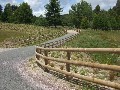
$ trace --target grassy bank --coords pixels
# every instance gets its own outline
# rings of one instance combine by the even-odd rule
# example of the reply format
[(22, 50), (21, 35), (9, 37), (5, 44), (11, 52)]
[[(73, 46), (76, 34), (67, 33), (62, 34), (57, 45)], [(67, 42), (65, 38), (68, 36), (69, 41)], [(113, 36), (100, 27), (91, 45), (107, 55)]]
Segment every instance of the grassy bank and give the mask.
[(6, 47), (6, 43), (8, 46), (9, 47), (19, 47), (33, 45), (39, 45), (39, 44), (48, 40), (55, 39), (53, 38), (59, 37), (65, 34), (64, 29), (60, 28), (51, 28), (36, 26), (32, 25), (18, 24), (2, 23), (0, 23), (0, 43), (1, 43), (0, 47)]

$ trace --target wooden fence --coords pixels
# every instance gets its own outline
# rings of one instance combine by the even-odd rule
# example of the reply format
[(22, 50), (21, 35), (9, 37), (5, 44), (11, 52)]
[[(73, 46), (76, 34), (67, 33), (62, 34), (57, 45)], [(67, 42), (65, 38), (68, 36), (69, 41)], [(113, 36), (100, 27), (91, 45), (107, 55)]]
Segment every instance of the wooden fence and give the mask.
[[(90, 76), (85, 76), (78, 74), (70, 72), (70, 65), (83, 66), (88, 67), (101, 69), (106, 70), (115, 71), (120, 72), (120, 66), (114, 65), (101, 64), (97, 63), (86, 62), (82, 61), (78, 61), (70, 60), (71, 56), (71, 52), (83, 52), (96, 53), (94, 52), (99, 53), (107, 53), (105, 52), (120, 54), (120, 48), (47, 48), (37, 47), (36, 50), (36, 55), (37, 61), (36, 59), (37, 64), (45, 68), (43, 69), (47, 72), (49, 72), (49, 70), (53, 70), (66, 75), (67, 76), (67, 80), (69, 80), (68, 76), (69, 77), (70, 76), (80, 79), (84, 80), (98, 84), (114, 88), (119, 89), (120, 89), (120, 83), (110, 82), (112, 81), (107, 81), (95, 78), (89, 77)], [(62, 60), (58, 58), (48, 57), (48, 52), (50, 51), (62, 51), (67, 52), (67, 60), (63, 60), (62, 58)], [(57, 62), (61, 63), (65, 63), (66, 65), (66, 71), (64, 70), (59, 69), (51, 67), (50, 65), (49, 67), (49, 63), (48, 60)], [(41, 63), (40, 58), (44, 59), (45, 63), (45, 65)]]
[(69, 41), (75, 38), (76, 36), (77, 38), (77, 34), (73, 34), (75, 35), (72, 35), (63, 39), (58, 40), (54, 41), (46, 42), (41, 44), (40, 46), (46, 48), (52, 48), (60, 46), (64, 44), (64, 43)]

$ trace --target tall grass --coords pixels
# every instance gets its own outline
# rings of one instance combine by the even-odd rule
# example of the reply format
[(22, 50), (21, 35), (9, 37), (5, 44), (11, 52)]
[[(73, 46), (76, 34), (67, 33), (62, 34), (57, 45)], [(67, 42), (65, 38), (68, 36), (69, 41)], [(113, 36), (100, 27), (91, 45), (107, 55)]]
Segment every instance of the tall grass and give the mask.
[[(69, 47), (73, 47), (77, 48), (75, 47), (82, 48), (120, 48), (120, 31), (103, 31), (99, 30), (97, 31), (91, 30), (87, 30), (85, 31), (81, 31), (81, 32), (78, 36), (77, 38), (70, 42), (66, 43), (66, 46)], [(103, 53), (92, 53), (94, 54), (86, 53), (89, 54), (92, 58), (93, 60), (100, 63), (115, 64), (119, 64), (118, 62), (119, 58), (118, 60), (119, 55), (115, 54)]]
[(0, 23), (0, 39), (1, 45), (0, 45), (1, 47), (5, 47), (5, 43), (10, 42), (9, 45), (10, 43), (9, 47), (19, 47), (24, 46), (35, 45), (39, 45), (39, 44), (48, 40), (55, 39), (53, 38), (59, 37), (65, 34), (64, 29), (60, 28), (51, 28), (36, 26), (32, 25), (18, 24), (2, 23)]

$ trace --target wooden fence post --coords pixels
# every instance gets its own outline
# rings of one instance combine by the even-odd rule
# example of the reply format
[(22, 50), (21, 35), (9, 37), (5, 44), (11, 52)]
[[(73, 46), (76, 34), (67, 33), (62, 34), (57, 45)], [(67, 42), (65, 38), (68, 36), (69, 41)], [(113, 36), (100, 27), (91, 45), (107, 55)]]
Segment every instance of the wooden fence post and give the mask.
[[(44, 54), (47, 58), (48, 54), (48, 51), (44, 51)], [(46, 59), (44, 59), (45, 63), (46, 66), (48, 64), (48, 60)], [(50, 71), (46, 68), (45, 67), (45, 72), (49, 72)]]
[[(67, 64), (66, 62), (66, 71), (69, 72), (70, 72), (70, 64)], [(72, 53), (68, 51), (67, 54), (67, 60), (70, 60), (71, 54)], [(69, 76), (66, 76), (66, 79), (69, 80)]]
[(59, 40), (59, 44), (61, 48), (62, 43), (61, 45), (61, 40)]
[[(36, 52), (40, 54), (41, 54), (41, 49), (37, 48), (36, 47)], [(38, 60), (40, 60), (40, 56), (36, 54), (37, 61)]]
[(55, 45), (53, 46), (58, 47), (59, 46), (59, 42), (57, 41), (55, 41)]

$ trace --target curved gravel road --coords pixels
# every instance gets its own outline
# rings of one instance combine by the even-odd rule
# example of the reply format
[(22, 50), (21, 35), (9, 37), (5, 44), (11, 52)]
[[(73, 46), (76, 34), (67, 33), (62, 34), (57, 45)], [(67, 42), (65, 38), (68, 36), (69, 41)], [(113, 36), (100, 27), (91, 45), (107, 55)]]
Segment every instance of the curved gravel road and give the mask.
[[(30, 58), (30, 57), (35, 56), (35, 46), (30, 46), (28, 47), (15, 49), (7, 51), (1, 52), (0, 53), (0, 90), (43, 90), (42, 88), (38, 88), (34, 86), (23, 78), (22, 77), (20, 73), (19, 75), (18, 68), (18, 63), (21, 64)], [(66, 38), (74, 34), (70, 34), (70, 33), (62, 37), (56, 39), (58, 40)], [(53, 41), (55, 40), (50, 40)]]

